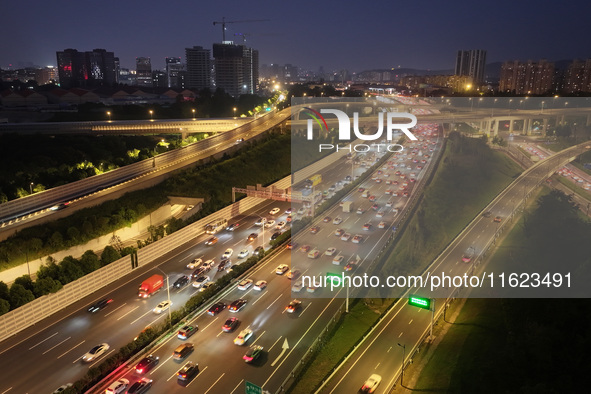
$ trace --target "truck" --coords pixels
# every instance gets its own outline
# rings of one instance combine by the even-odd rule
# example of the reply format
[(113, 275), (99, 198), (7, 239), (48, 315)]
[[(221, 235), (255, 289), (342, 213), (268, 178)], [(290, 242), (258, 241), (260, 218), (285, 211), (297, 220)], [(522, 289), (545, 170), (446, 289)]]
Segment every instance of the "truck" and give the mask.
[(306, 187), (310, 189), (319, 184), (322, 182), (322, 178), (321, 174), (315, 174), (306, 180)]
[(343, 213), (344, 212), (351, 212), (352, 210), (352, 201), (343, 201), (341, 205)]
[(163, 284), (163, 275), (155, 274), (143, 281), (140, 286), (138, 292), (138, 296), (141, 298), (147, 298), (162, 288)]

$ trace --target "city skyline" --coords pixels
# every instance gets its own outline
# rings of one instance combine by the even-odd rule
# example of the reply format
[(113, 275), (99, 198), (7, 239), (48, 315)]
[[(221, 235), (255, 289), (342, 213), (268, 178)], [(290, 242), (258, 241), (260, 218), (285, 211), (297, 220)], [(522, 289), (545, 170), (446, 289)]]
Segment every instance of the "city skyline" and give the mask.
[[(564, 59), (586, 58), (591, 55), (577, 43), (576, 37), (590, 36), (591, 28), (584, 23), (583, 2), (573, 2), (557, 8), (529, 1), (516, 4), (506, 1), (474, 4), (462, 1), (442, 4), (434, 3), (422, 9), (420, 16), (412, 5), (383, 3), (359, 11), (359, 5), (350, 1), (341, 2), (338, 8), (326, 3), (300, 2), (297, 8), (282, 5), (266, 8), (258, 8), (231, 0), (223, 11), (213, 4), (190, 4), (175, 1), (167, 3), (167, 8), (181, 10), (183, 15), (196, 15), (190, 22), (182, 21), (162, 22), (161, 4), (148, 0), (141, 9), (126, 5), (90, 10), (88, 5), (70, 1), (68, 7), (49, 7), (37, 0), (32, 0), (32, 8), (43, 12), (31, 13), (25, 18), (10, 18), (0, 28), (1, 35), (12, 38), (0, 44), (0, 67), (30, 63), (43, 66), (56, 64), (55, 52), (70, 48), (86, 51), (101, 47), (120, 57), (122, 68), (134, 68), (136, 57), (151, 57), (154, 69), (165, 69), (165, 57), (183, 57), (185, 48), (199, 45), (208, 48), (221, 41), (221, 26), (212, 24), (225, 16), (226, 20), (269, 20), (227, 25), (226, 38), (242, 45), (243, 37), (234, 34), (246, 34), (246, 45), (260, 51), (260, 63), (296, 64), (305, 69), (316, 69), (321, 66), (326, 70), (346, 68), (356, 72), (366, 69), (401, 67), (425, 69), (453, 69), (456, 51), (477, 48), (486, 49), (488, 63), (511, 60), (546, 59), (553, 61)], [(16, 15), (21, 9), (15, 4), (5, 4), (6, 15)], [(460, 9), (472, 9), (480, 17), (470, 19)]]

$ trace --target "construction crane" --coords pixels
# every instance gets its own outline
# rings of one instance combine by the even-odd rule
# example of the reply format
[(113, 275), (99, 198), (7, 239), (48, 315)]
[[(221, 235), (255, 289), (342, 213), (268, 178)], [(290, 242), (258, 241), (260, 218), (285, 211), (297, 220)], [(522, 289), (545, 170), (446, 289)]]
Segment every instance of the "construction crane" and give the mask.
[(243, 40), (243, 43), (246, 43), (246, 37), (248, 36), (252, 36), (251, 34), (245, 33), (234, 33), (234, 36), (241, 36)]
[(226, 42), (225, 38), (226, 24), (240, 23), (255, 22), (263, 22), (270, 21), (269, 19), (251, 20), (226, 21), (224, 16), (221, 21), (214, 21), (213, 24), (214, 26), (220, 24), (222, 25), (222, 30), (223, 42)]

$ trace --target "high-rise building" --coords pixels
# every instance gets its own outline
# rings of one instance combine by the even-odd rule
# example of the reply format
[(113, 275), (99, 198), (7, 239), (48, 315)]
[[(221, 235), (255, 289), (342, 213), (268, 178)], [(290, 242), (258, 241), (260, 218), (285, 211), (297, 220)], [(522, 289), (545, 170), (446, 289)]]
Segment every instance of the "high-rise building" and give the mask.
[(119, 75), (118, 77), (119, 83), (130, 86), (136, 86), (137, 84), (136, 78), (136, 74), (135, 70), (131, 70), (126, 68), (120, 68)]
[(43, 68), (37, 69), (35, 75), (35, 79), (39, 85), (43, 85), (58, 81), (58, 77), (57, 68), (49, 66)]
[(484, 74), (486, 62), (486, 50), (458, 50), (455, 65), (455, 75), (460, 76), (466, 75), (472, 77), (473, 80), (477, 82), (484, 82)]
[(544, 94), (553, 90), (555, 78), (555, 64), (542, 59), (538, 62), (534, 62), (530, 60), (526, 62), (512, 61), (504, 62), (501, 67), (501, 72), (499, 84), (499, 90), (502, 92), (511, 92), (515, 94)]
[(79, 52), (74, 49), (65, 49), (67, 50), (57, 52), (58, 73), (61, 86), (66, 88), (75, 87), (89, 87), (105, 85), (113, 85), (116, 81), (116, 75), (115, 58), (113, 52), (109, 52), (104, 49), (94, 49), (93, 51)]
[(136, 60), (136, 75), (137, 85), (140, 87), (153, 87), (153, 81), (152, 74), (151, 61), (149, 57), (137, 57)]
[(186, 88), (199, 90), (212, 87), (212, 70), (211, 51), (200, 46), (193, 46), (195, 47), (185, 49), (186, 59), (186, 67), (185, 82)]
[(185, 67), (181, 62), (181, 57), (168, 57), (165, 59), (166, 65), (167, 87), (172, 88), (182, 88), (179, 80), (179, 72), (183, 71)]
[(258, 51), (243, 45), (235, 45), (231, 43), (213, 44), (213, 53), (215, 68), (215, 77), (216, 87), (224, 89), (229, 94), (236, 97), (242, 94), (252, 94), (258, 90), (259, 72)]
[(167, 74), (165, 71), (159, 70), (153, 70), (152, 73), (153, 87), (161, 88), (165, 88), (168, 87), (168, 81)]
[(564, 80), (563, 91), (570, 94), (580, 92), (591, 92), (591, 59), (587, 59), (586, 61), (582, 61), (575, 59), (568, 67), (566, 71)]

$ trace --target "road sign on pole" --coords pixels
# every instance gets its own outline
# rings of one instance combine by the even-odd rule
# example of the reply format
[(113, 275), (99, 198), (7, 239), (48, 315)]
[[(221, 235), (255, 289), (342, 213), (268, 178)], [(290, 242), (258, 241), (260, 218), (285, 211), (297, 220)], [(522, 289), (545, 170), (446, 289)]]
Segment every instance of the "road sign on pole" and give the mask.
[(246, 381), (245, 382), (245, 394), (261, 394), (263, 393), (262, 388), (250, 382)]
[(410, 295), (408, 303), (413, 306), (419, 307), (420, 308), (429, 310), (431, 307), (431, 299), (414, 295)]

